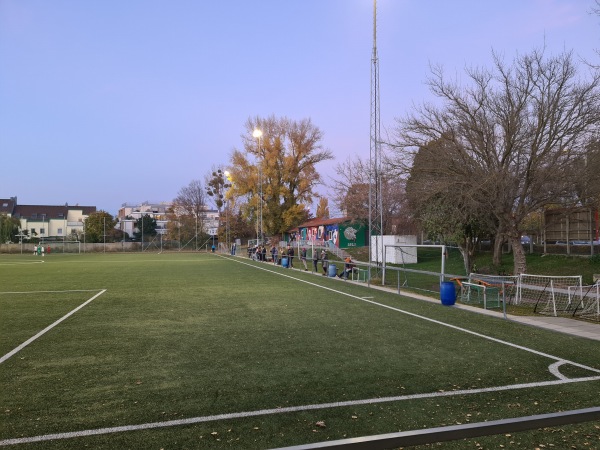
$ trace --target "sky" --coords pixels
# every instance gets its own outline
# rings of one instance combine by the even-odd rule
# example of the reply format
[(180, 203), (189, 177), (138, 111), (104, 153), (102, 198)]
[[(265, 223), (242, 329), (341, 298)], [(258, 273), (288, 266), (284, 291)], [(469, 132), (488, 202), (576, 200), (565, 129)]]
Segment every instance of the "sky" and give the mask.
[[(94, 206), (115, 215), (123, 203), (172, 201), (192, 180), (202, 180), (214, 166), (227, 166), (233, 149), (240, 149), (248, 117), (285, 117), (295, 120), (310, 119), (324, 134), (322, 145), (336, 157), (317, 166), (326, 184), (334, 185), (335, 167), (351, 158), (369, 159), (371, 63), (373, 44), (373, 0), (0, 0), (0, 198), (18, 197), (18, 204)], [(591, 13), (595, 0), (378, 0), (377, 5), (377, 45), (380, 75), (380, 117), (383, 133), (394, 128), (395, 119), (407, 115), (415, 105), (434, 100), (426, 85), (431, 65), (442, 65), (446, 74), (460, 78), (469, 67), (491, 67), (492, 49), (510, 62), (516, 56), (544, 47), (549, 55), (572, 50), (577, 59), (600, 61), (600, 17)], [(330, 188), (322, 186), (317, 190), (325, 196)]]

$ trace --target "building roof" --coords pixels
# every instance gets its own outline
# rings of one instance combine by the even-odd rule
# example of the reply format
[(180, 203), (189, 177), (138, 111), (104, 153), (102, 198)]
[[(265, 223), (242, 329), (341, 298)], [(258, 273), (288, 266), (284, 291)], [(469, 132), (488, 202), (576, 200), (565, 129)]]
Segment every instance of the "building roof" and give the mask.
[(311, 219), (297, 226), (296, 228), (303, 228), (337, 224), (352, 220), (348, 217), (343, 217), (341, 218), (331, 218), (327, 219), (321, 218), (317, 218)]
[(14, 209), (13, 216), (18, 218), (35, 219), (33, 220), (42, 219), (66, 219), (68, 215), (68, 212), (72, 210), (81, 211), (83, 215), (88, 215), (91, 213), (96, 212), (96, 206), (78, 206), (80, 205), (70, 206), (66, 205), (60, 206), (36, 205), (16, 205)]
[(12, 198), (8, 199), (0, 199), (0, 214), (8, 214), (12, 215), (15, 207), (16, 205), (16, 198)]

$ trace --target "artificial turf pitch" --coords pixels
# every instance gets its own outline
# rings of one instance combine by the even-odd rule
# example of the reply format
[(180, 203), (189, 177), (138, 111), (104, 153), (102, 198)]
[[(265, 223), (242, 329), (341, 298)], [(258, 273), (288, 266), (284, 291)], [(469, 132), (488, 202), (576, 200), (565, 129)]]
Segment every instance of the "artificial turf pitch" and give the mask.
[[(0, 445), (31, 448), (266, 448), (553, 412), (597, 406), (600, 389), (600, 343), (538, 329), (372, 289), (365, 286), (241, 258), (201, 253), (146, 253), (140, 254), (20, 255), (0, 255), (0, 414)], [(533, 445), (600, 445), (599, 424), (589, 424), (444, 444), (440, 448), (506, 448)]]

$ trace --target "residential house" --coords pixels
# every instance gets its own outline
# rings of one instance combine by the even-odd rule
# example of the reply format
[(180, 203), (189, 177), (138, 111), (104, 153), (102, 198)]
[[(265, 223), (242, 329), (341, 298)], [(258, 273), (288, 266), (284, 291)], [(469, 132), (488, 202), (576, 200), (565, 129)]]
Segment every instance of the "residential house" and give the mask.
[(71, 206), (67, 204), (59, 206), (39, 205), (19, 205), (17, 201), (17, 197), (12, 197), (8, 199), (0, 199), (0, 213), (4, 213), (8, 216), (20, 219), (20, 227), (24, 235), (34, 238), (60, 240), (78, 240), (84, 231), (84, 224), (85, 220), (91, 213), (96, 212), (96, 206), (83, 206), (77, 205)]

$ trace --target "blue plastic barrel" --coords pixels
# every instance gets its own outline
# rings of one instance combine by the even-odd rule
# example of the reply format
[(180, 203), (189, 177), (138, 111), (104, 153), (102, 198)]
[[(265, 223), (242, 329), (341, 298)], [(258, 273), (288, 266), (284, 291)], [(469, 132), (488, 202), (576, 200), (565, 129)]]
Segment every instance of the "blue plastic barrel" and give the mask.
[(286, 267), (287, 269), (288, 265), (288, 259), (287, 257), (283, 257), (281, 261), (281, 263), (282, 267)]
[(331, 277), (335, 277), (337, 274), (337, 269), (335, 264), (329, 264), (328, 269), (328, 276)]
[(444, 305), (454, 305), (456, 300), (456, 295), (455, 286), (454, 282), (449, 281), (445, 281), (440, 284), (440, 293), (441, 303)]

